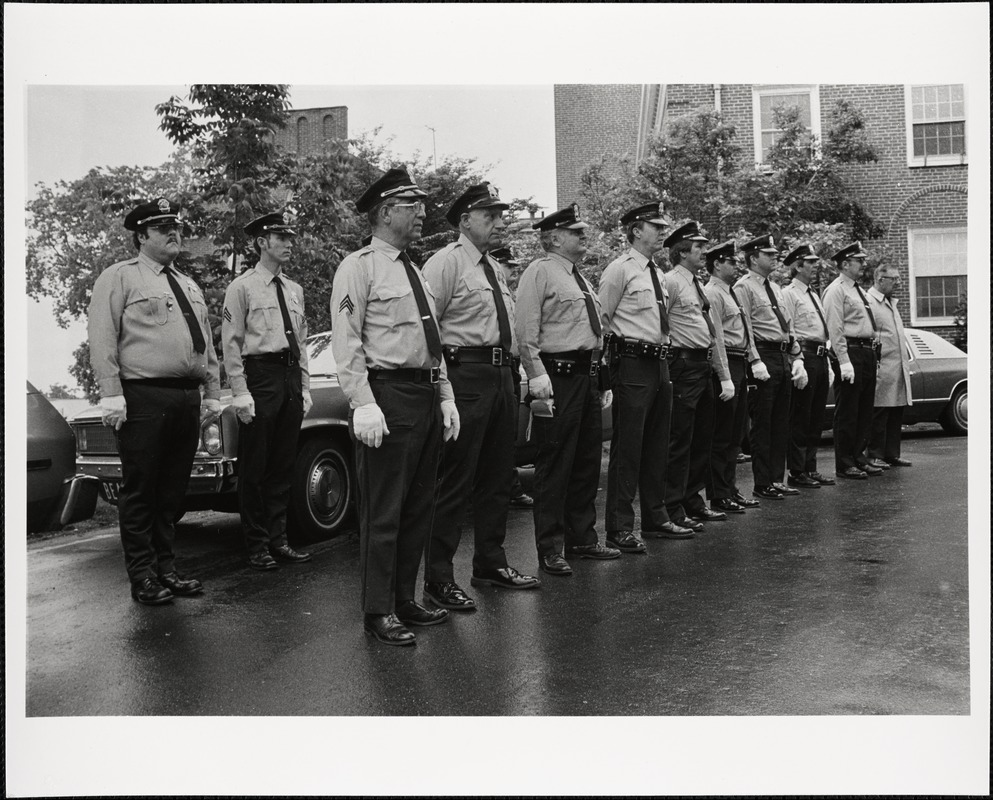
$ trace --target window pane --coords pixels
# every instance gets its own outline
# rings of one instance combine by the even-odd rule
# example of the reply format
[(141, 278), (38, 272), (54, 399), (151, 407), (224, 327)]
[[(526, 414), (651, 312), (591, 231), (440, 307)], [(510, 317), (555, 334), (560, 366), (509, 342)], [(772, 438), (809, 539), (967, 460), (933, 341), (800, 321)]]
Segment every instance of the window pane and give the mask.
[(915, 124), (913, 130), (913, 147), (915, 156), (928, 155), (928, 156), (961, 154), (965, 153), (964, 123), (960, 122), (932, 123)]

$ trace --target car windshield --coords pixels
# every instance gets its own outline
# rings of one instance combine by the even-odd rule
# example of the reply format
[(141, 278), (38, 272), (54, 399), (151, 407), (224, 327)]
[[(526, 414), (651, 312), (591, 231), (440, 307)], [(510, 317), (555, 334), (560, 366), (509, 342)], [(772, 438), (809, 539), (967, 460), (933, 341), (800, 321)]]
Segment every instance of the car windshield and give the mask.
[(309, 362), (309, 373), (312, 377), (317, 376), (336, 376), (337, 368), (331, 349), (331, 332), (324, 332), (308, 337), (307, 343)]

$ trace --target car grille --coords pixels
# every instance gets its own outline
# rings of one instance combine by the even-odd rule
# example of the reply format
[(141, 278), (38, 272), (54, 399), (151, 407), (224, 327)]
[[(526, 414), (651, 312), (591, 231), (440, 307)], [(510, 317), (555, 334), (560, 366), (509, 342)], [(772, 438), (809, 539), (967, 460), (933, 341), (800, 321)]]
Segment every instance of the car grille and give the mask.
[(81, 425), (75, 430), (78, 450), (82, 455), (97, 455), (118, 454), (117, 442), (114, 430), (110, 427), (101, 425)]

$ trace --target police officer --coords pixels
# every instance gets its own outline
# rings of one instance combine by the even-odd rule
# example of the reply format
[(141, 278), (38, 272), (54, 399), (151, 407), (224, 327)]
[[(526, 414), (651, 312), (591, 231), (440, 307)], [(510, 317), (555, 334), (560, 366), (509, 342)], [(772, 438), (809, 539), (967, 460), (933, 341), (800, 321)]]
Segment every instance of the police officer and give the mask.
[(244, 228), (259, 257), (258, 265), (244, 272), (229, 285), (225, 295), (222, 328), (224, 363), (239, 423), (238, 474), (238, 497), (249, 566), (261, 571), (278, 569), (277, 560), (288, 563), (308, 562), (311, 555), (293, 550), (286, 541), (286, 519), (294, 458), (302, 419), (311, 406), (306, 344), (307, 332), (302, 288), (282, 271), (291, 258), (295, 230), (288, 212), (261, 215)]
[[(706, 265), (711, 277), (705, 288), (706, 295), (722, 328), (730, 378), (734, 392), (730, 398), (715, 405), (715, 418), (710, 463), (710, 478), (707, 489), (711, 509), (725, 513), (744, 513), (746, 508), (758, 506), (759, 501), (743, 497), (736, 483), (737, 458), (747, 418), (748, 407), (746, 381), (749, 342), (744, 314), (733, 295), (732, 285), (735, 281), (738, 263), (733, 240), (708, 249), (705, 253)], [(716, 372), (713, 377), (715, 393), (720, 391)]]
[(608, 471), (605, 526), (607, 544), (625, 553), (646, 553), (646, 547), (634, 527), (633, 497), (639, 493), (642, 526), (668, 532), (683, 530), (670, 521), (664, 502), (665, 476), (669, 445), (669, 430), (672, 405), (672, 390), (666, 358), (669, 346), (669, 324), (666, 293), (662, 286), (662, 275), (652, 257), (661, 249), (664, 228), (672, 224), (659, 201), (628, 210), (621, 218), (631, 248), (605, 267), (598, 286), (603, 328), (607, 333), (607, 348), (612, 390), (612, 433)]
[(580, 221), (575, 203), (534, 223), (545, 255), (531, 263), (520, 278), (517, 302), (516, 333), (531, 398), (548, 410), (532, 418), (532, 432), (537, 444), (534, 515), (536, 544), (541, 568), (550, 575), (571, 575), (572, 569), (562, 553), (563, 543), (566, 554), (601, 560), (619, 558), (619, 550), (601, 545), (597, 540), (595, 502), (599, 477), (602, 434), (601, 409), (610, 402), (609, 393), (599, 391), (598, 372), (602, 341), (600, 311), (594, 292), (578, 269), (586, 249), (586, 223)]
[(517, 589), (537, 588), (541, 581), (509, 567), (504, 547), (513, 468), (517, 407), (513, 382), (515, 343), (513, 331), (514, 303), (499, 266), (486, 253), (502, 243), (504, 227), (503, 212), (510, 206), (499, 198), (496, 188), (486, 182), (469, 187), (450, 207), (445, 218), (460, 231), (459, 239), (431, 256), (422, 269), (434, 295), (444, 353), (460, 419), (460, 436), (443, 447), (435, 511), (426, 557), (424, 593), (438, 607), (461, 611), (474, 610), (475, 603), (454, 580), (453, 560), (460, 541), (462, 519), (471, 504), (475, 536), (471, 584)]
[(694, 532), (703, 530), (702, 522), (727, 520), (726, 513), (707, 508), (700, 494), (710, 480), (710, 459), (715, 416), (715, 399), (711, 373), (716, 373), (721, 387), (720, 401), (730, 400), (735, 390), (728, 369), (721, 324), (704, 291), (696, 273), (705, 266), (704, 244), (709, 240), (701, 233), (697, 222), (691, 220), (672, 231), (664, 241), (673, 268), (665, 274), (670, 328), (669, 374), (673, 385), (673, 405), (665, 497), (669, 518), (680, 527), (689, 529), (689, 534), (664, 530), (651, 532), (643, 526), (643, 533), (685, 539)]
[(794, 330), (804, 357), (804, 366), (809, 380), (804, 388), (794, 386), (791, 391), (790, 414), (790, 435), (787, 452), (788, 486), (811, 488), (835, 484), (835, 480), (818, 472), (816, 462), (817, 449), (822, 435), (822, 423), (829, 383), (828, 339), (825, 316), (818, 297), (810, 285), (817, 275), (820, 260), (810, 245), (802, 244), (792, 250), (784, 259), (784, 266), (790, 267), (793, 280), (782, 290), (783, 303), (793, 320)]
[(423, 626), (445, 622), (448, 611), (426, 608), (414, 600), (418, 569), (430, 530), (441, 441), (458, 438), (459, 416), (448, 379), (430, 288), (404, 249), (420, 238), (425, 212), (424, 193), (402, 168), (393, 168), (379, 179), (355, 202), (358, 212), (366, 214), (373, 232), (370, 243), (343, 259), (336, 274), (331, 298), (332, 350), (338, 369), (338, 377), (351, 409), (351, 429), (356, 441), (357, 482), (359, 491), (361, 596), (365, 630), (385, 645), (414, 645), (416, 637), (404, 625)]
[(861, 451), (869, 437), (872, 420), (877, 364), (878, 330), (866, 295), (859, 283), (867, 254), (859, 241), (839, 249), (832, 257), (839, 269), (839, 275), (824, 292), (823, 303), (829, 337), (836, 360), (832, 359), (835, 398), (834, 439), (836, 474), (847, 479), (865, 479), (870, 475), (881, 475), (883, 470), (868, 463), (868, 459)]
[(88, 312), (88, 335), (91, 363), (100, 389), (102, 421), (116, 430), (123, 477), (118, 502), (120, 532), (133, 599), (148, 606), (168, 603), (174, 597), (202, 594), (201, 581), (183, 578), (176, 570), (174, 552), (174, 522), (182, 507), (201, 425), (215, 420), (220, 413), (218, 368), (204, 296), (196, 283), (172, 266), (181, 251), (184, 225), (179, 216), (180, 206), (162, 197), (139, 205), (126, 216), (123, 227), (132, 232), (138, 256), (106, 268), (95, 281)]
[(909, 467), (913, 463), (901, 457), (901, 427), (905, 407), (912, 404), (910, 374), (904, 330), (894, 293), (901, 285), (901, 276), (896, 267), (880, 265), (875, 268), (874, 284), (866, 293), (879, 332), (880, 344), (880, 359), (877, 370), (874, 398), (874, 408), (868, 450), (871, 465), (885, 470), (892, 466)]
[(802, 354), (797, 343), (789, 310), (783, 306), (782, 289), (767, 277), (778, 267), (778, 251), (772, 236), (763, 235), (741, 245), (749, 271), (734, 284), (735, 295), (742, 307), (749, 327), (750, 341), (750, 361), (753, 373), (758, 382), (749, 433), (754, 483), (753, 494), (757, 497), (781, 501), (785, 496), (799, 494), (799, 490), (787, 486), (784, 482), (789, 426), (790, 393), (792, 385), (802, 388), (808, 383)]

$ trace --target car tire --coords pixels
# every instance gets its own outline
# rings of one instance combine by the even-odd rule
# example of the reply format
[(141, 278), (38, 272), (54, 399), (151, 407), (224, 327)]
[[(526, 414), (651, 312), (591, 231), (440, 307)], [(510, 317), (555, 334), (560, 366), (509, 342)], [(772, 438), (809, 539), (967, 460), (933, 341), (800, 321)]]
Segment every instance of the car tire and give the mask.
[(946, 432), (955, 435), (966, 435), (968, 431), (968, 412), (967, 385), (962, 385), (955, 390), (939, 421)]
[(353, 509), (355, 497), (355, 478), (351, 449), (333, 437), (317, 436), (304, 442), (298, 453), (293, 470), (289, 509), (289, 526), (287, 531), (290, 542), (303, 544), (325, 540), (341, 532)]

